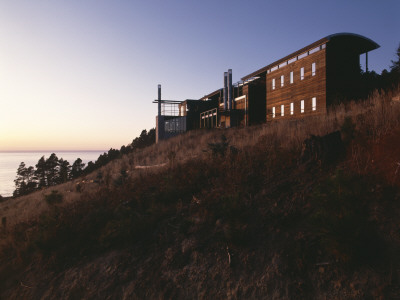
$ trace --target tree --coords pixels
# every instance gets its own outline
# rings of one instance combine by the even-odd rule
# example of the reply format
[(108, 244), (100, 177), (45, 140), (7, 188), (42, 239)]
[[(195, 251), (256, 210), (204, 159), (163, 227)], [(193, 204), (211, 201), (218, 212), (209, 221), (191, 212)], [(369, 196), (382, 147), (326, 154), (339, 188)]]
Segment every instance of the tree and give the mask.
[(42, 156), (36, 165), (35, 175), (36, 175), (38, 183), (38, 188), (42, 188), (47, 186), (47, 180), (46, 169), (47, 171), (46, 161), (44, 156)]
[(58, 183), (64, 183), (71, 179), (71, 167), (68, 161), (61, 158), (59, 161), (59, 170), (58, 179)]
[(48, 186), (52, 186), (57, 184), (59, 180), (58, 178), (59, 172), (59, 162), (58, 158), (55, 153), (52, 153), (48, 159), (46, 161), (46, 170), (47, 184)]
[(155, 129), (153, 128), (154, 129), (150, 129), (148, 133), (147, 130), (142, 130), (142, 131), (139, 137), (135, 138), (132, 142), (131, 147), (134, 149), (138, 149), (146, 147), (152, 145), (154, 142), (155, 144)]
[(32, 192), (36, 189), (37, 183), (35, 175), (34, 168), (31, 166), (27, 168), (26, 167), (24, 162), (21, 162), (17, 170), (17, 178), (14, 180), (16, 188), (13, 194), (13, 196), (20, 196), (28, 194)]
[(85, 166), (85, 165), (80, 158), (77, 158), (75, 162), (73, 164), (71, 170), (71, 176), (72, 178), (76, 178), (80, 176), (82, 173)]
[(392, 60), (391, 63), (392, 61), (392, 66), (389, 68), (391, 68), (391, 72), (395, 74), (400, 75), (400, 45), (399, 43), (399, 47), (398, 47), (396, 55), (397, 55), (397, 60)]

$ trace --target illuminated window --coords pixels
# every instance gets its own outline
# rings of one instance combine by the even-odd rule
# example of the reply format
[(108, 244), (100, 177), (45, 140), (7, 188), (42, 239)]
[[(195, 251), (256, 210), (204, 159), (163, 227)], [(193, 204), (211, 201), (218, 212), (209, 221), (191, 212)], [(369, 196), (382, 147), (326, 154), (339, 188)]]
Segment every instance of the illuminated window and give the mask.
[(301, 113), (304, 113), (304, 100), (301, 100)]
[(290, 114), (293, 115), (294, 113), (294, 103), (290, 103)]
[(281, 87), (285, 86), (284, 85), (284, 75), (281, 75)]
[(272, 107), (272, 118), (275, 118), (275, 107)]
[(312, 76), (315, 76), (316, 74), (316, 63), (314, 63), (316, 62), (312, 63)]
[(274, 91), (275, 87), (275, 79), (272, 79), (272, 88)]
[(294, 81), (294, 73), (292, 70), (290, 73), (290, 83), (293, 83)]
[(312, 54), (320, 50), (320, 46), (317, 47), (309, 51), (309, 54)]
[(300, 70), (300, 79), (303, 80), (304, 78), (304, 68), (303, 66)]
[(313, 97), (312, 100), (312, 110), (315, 111), (316, 111), (316, 97)]
[(281, 116), (284, 116), (284, 105), (281, 105)]
[(301, 54), (298, 56), (298, 60), (299, 60), (309, 55), (308, 54), (306, 51), (305, 53)]

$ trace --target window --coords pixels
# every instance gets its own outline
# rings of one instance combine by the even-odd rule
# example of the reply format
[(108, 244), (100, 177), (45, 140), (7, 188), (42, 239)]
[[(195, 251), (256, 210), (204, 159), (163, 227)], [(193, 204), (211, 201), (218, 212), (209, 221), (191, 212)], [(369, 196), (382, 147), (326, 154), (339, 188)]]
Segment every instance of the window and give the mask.
[(303, 66), (300, 70), (300, 79), (303, 80), (304, 78), (304, 68)]
[(301, 100), (301, 113), (304, 113), (304, 100)]
[(316, 63), (314, 63), (316, 62), (312, 63), (312, 76), (315, 76), (316, 74)]
[(275, 118), (275, 107), (272, 107), (272, 118)]
[(294, 81), (294, 73), (292, 70), (290, 73), (290, 83), (293, 83)]
[(281, 105), (281, 116), (284, 116), (284, 105)]
[(275, 87), (275, 79), (272, 79), (272, 88), (274, 91)]
[(284, 75), (281, 75), (281, 87), (285, 86), (284, 85)]
[(317, 47), (309, 51), (309, 54), (312, 54), (320, 50), (320, 46)]
[(294, 103), (290, 103), (290, 114), (293, 115), (294, 113)]
[(313, 97), (312, 100), (312, 111), (316, 111), (316, 97)]
[(305, 53), (301, 54), (298, 56), (298, 60), (299, 60), (309, 55), (308, 54), (306, 51)]

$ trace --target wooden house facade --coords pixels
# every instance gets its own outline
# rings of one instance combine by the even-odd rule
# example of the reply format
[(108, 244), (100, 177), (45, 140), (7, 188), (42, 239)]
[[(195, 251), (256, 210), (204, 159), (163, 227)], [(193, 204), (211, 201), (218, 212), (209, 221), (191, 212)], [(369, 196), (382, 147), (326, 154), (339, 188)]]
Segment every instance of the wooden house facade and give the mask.
[(266, 120), (301, 118), (312, 115), (325, 114), (329, 105), (351, 98), (357, 95), (361, 75), (360, 62), (360, 55), (365, 53), (368, 58), (368, 52), (379, 47), (377, 43), (365, 37), (349, 33), (341, 33), (328, 36), (313, 43), (269, 65), (242, 78), (244, 80), (256, 76), (263, 76), (265, 80), (266, 92), (265, 96), (266, 104)]
[[(296, 119), (316, 115), (325, 114), (330, 105), (335, 104), (346, 99), (351, 99), (358, 95), (358, 89), (362, 86), (361, 81), (360, 54), (366, 54), (366, 66), (368, 70), (368, 52), (378, 48), (378, 44), (371, 40), (360, 35), (349, 33), (339, 33), (328, 36), (317, 41), (244, 77), (238, 83), (232, 84), (232, 69), (224, 73), (223, 87), (197, 100), (186, 100), (179, 103), (179, 117), (160, 118), (160, 103), (158, 120), (166, 120), (177, 128), (174, 123), (184, 124), (177, 118), (185, 118), (183, 131), (201, 128), (225, 128), (258, 124), (281, 119)], [(158, 128), (170, 128), (165, 125), (156, 123)]]

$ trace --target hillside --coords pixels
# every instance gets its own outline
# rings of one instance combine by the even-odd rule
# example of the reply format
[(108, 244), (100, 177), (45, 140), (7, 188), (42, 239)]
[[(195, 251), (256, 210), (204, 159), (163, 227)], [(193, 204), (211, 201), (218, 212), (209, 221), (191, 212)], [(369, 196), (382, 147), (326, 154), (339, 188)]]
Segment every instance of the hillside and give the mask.
[[(343, 104), (331, 110), (327, 116), (288, 122), (274, 122), (260, 126), (222, 130), (190, 132), (125, 156), (78, 180), (0, 203), (0, 217), (3, 221), (0, 234), (0, 299), (227, 299), (391, 299), (400, 297), (400, 226), (398, 222), (400, 215), (400, 103), (391, 100), (400, 93), (398, 89), (390, 93), (376, 93), (364, 102)], [(340, 129), (345, 151), (328, 155), (315, 152), (305, 157), (303, 143), (311, 134), (322, 136)], [(329, 152), (326, 148), (318, 151)]]

